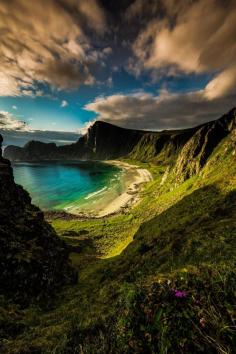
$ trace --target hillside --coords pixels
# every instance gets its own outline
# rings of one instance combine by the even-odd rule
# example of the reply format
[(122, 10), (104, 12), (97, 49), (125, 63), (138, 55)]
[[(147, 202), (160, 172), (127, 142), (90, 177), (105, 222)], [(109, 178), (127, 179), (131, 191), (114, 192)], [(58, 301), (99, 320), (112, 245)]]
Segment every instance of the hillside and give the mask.
[[(176, 132), (146, 133), (137, 139), (138, 131), (134, 134), (125, 160), (149, 169), (154, 179), (143, 188), (141, 201), (127, 213), (101, 219), (81, 220), (71, 217), (66, 218), (48, 217), (51, 224), (59, 235), (71, 248), (70, 258), (79, 275), (78, 283), (63, 290), (47, 312), (31, 306), (24, 311), (15, 309), (11, 304), (4, 313), (5, 328), (14, 321), (19, 331), (4, 331), (1, 352), (7, 354), (18, 353), (113, 353), (117, 354), (132, 353), (185, 354), (189, 353), (234, 354), (236, 347), (235, 313), (236, 293), (236, 158), (236, 108), (221, 118), (190, 130)], [(105, 144), (98, 147), (99, 156), (106, 156)], [(90, 142), (93, 147), (96, 140), (92, 134)], [(123, 153), (116, 147), (114, 154)]]
[[(65, 243), (57, 237), (56, 233), (52, 228), (44, 219), (44, 215), (38, 208), (31, 204), (31, 200), (29, 195), (21, 186), (14, 184), (12, 169), (9, 161), (2, 158), (2, 152), (0, 147), (0, 191), (1, 195), (0, 204), (0, 294), (3, 298), (10, 299), (25, 306), (34, 299), (42, 301), (49, 297), (63, 285), (71, 283), (75, 275), (68, 258), (69, 250)], [(2, 144), (2, 138), (0, 135), (0, 144)]]
[(29, 141), (23, 148), (10, 145), (4, 151), (4, 156), (13, 161), (39, 161), (37, 160), (78, 159), (103, 160), (121, 158), (130, 155), (131, 158), (145, 161), (150, 160), (158, 156), (169, 157), (178, 152), (179, 150), (195, 132), (196, 128), (177, 131), (150, 132), (121, 128), (101, 121), (97, 121), (87, 130), (89, 131), (75, 143), (70, 145), (57, 146), (53, 143), (44, 143), (37, 141)]
[[(198, 162), (199, 166), (203, 164), (214, 148), (229, 132), (230, 128), (227, 122), (228, 114), (220, 119), (194, 128), (173, 131), (169, 130), (158, 132), (153, 132), (134, 130), (122, 128), (101, 121), (97, 121), (89, 128), (87, 133), (83, 136), (75, 143), (69, 145), (57, 146), (53, 143), (44, 143), (37, 141), (29, 141), (23, 148), (11, 145), (7, 147), (4, 152), (4, 157), (12, 161), (27, 161), (50, 160), (67, 159), (65, 160), (78, 159), (102, 160), (123, 158), (129, 156), (130, 159), (145, 162), (149, 161), (161, 164), (174, 164), (176, 159), (184, 146), (183, 153), (188, 163), (195, 155), (200, 153)], [(197, 171), (197, 165), (190, 168)], [(204, 152), (197, 151), (203, 146)], [(205, 143), (200, 139), (206, 139)], [(193, 148), (196, 147), (196, 152)]]

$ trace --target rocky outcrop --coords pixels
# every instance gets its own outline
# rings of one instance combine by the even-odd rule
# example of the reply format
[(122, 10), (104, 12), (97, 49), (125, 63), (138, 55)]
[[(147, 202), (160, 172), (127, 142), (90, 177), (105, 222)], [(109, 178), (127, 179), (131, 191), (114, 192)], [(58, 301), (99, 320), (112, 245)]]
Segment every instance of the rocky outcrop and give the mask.
[(181, 151), (177, 160), (174, 172), (174, 176), (178, 182), (182, 182), (192, 176), (198, 174), (207, 161), (209, 157), (220, 142), (236, 128), (236, 107), (216, 121), (213, 121), (199, 127), (195, 133), (189, 141), (185, 145)]
[[(20, 186), (15, 184), (11, 167), (10, 162), (2, 157), (2, 151), (0, 151), (0, 192), (1, 196), (0, 201), (0, 295), (5, 295), (24, 305), (28, 304), (33, 298), (42, 299), (50, 295), (63, 284), (72, 282), (75, 278), (75, 274), (68, 259), (69, 251), (64, 242), (59, 239), (53, 229), (44, 219), (43, 213), (36, 207), (31, 204), (31, 200), (29, 194)], [(2, 142), (2, 138), (0, 135), (0, 146)]]

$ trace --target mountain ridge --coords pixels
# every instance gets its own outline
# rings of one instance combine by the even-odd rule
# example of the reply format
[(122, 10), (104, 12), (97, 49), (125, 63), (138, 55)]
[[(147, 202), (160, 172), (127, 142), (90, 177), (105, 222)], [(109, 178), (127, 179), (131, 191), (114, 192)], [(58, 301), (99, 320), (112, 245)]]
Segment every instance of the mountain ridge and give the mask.
[(175, 166), (177, 180), (184, 180), (199, 172), (206, 162), (211, 153), (224, 137), (227, 136), (236, 124), (236, 108), (232, 108), (229, 112), (218, 119), (200, 125), (192, 128), (177, 130), (166, 130), (158, 132), (154, 132), (128, 129), (120, 127), (101, 121), (96, 121), (80, 139), (75, 143), (68, 145), (58, 146), (54, 143), (43, 143), (35, 141), (30, 141), (22, 148), (14, 146), (7, 146), (4, 151), (4, 156), (12, 161), (24, 161), (33, 162), (45, 160), (71, 160), (75, 159), (96, 160), (120, 159), (125, 158), (142, 162), (150, 162), (165, 165), (169, 167)]
[[(140, 192), (140, 201), (127, 212), (101, 219), (81, 219), (61, 216), (47, 217), (61, 239), (67, 243), (71, 250), (70, 258), (79, 275), (77, 284), (65, 288), (47, 311), (31, 307), (17, 312), (17, 319), (11, 303), (4, 303), (0, 308), (3, 343), (0, 351), (5, 354), (40, 353), (101, 353), (154, 353), (199, 354), (234, 353), (236, 340), (235, 322), (236, 280), (235, 266), (236, 262), (236, 111), (234, 108), (220, 119), (198, 127), (184, 135), (172, 133), (155, 136), (149, 133), (138, 142), (125, 161), (148, 169), (153, 175), (153, 179)], [(105, 145), (99, 146), (94, 141), (96, 129), (79, 143), (84, 152), (103, 154)], [(3, 199), (3, 205), (0, 209), (8, 213), (9, 200)], [(14, 195), (9, 201), (14, 204)], [(14, 221), (16, 214), (9, 217)]]

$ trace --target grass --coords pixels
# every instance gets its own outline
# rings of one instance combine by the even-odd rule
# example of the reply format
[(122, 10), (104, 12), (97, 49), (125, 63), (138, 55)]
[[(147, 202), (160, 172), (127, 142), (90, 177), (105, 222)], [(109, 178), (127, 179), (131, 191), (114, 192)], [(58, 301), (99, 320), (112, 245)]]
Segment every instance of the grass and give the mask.
[[(40, 353), (156, 353), (160, 354), (185, 353), (208, 353), (233, 354), (236, 347), (235, 314), (236, 274), (235, 270), (236, 254), (235, 240), (236, 232), (236, 166), (233, 153), (234, 146), (227, 137), (217, 148), (200, 174), (173, 188), (173, 177), (171, 169), (165, 184), (160, 184), (167, 166), (157, 166), (153, 164), (139, 164), (151, 170), (155, 180), (148, 183), (143, 189), (141, 202), (131, 209), (129, 213), (97, 220), (51, 220), (52, 224), (60, 236), (72, 247), (71, 260), (79, 272), (78, 284), (64, 289), (58, 296), (49, 310), (41, 309), (35, 305), (23, 310), (3, 299), (0, 313), (2, 344), (1, 353), (11, 354)], [(176, 297), (176, 291), (181, 291), (184, 297)]]

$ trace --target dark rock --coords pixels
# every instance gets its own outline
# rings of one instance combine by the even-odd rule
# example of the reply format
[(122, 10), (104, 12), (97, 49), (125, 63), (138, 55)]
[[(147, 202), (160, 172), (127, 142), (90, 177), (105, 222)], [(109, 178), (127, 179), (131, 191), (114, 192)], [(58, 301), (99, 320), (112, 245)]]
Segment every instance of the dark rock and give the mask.
[(52, 228), (44, 219), (43, 213), (36, 207), (31, 204), (31, 199), (29, 195), (22, 187), (15, 184), (11, 167), (9, 162), (0, 156), (0, 264), (0, 295), (5, 295), (26, 306), (33, 298), (42, 299), (49, 297), (57, 289), (63, 284), (71, 283), (75, 275), (68, 258), (69, 254), (69, 250), (64, 242), (58, 238), (55, 232)]
[(101, 121), (96, 121), (93, 126), (89, 128), (87, 133), (79, 139), (76, 143), (57, 147), (55, 144), (49, 144), (33, 141), (29, 142), (22, 148), (11, 146), (6, 147), (4, 154), (5, 157), (13, 161), (29, 161), (50, 160), (67, 159), (65, 160), (80, 159), (101, 160), (114, 159), (128, 156), (138, 160), (147, 161), (160, 154), (164, 151), (163, 158), (170, 157), (178, 152), (186, 142), (195, 132), (196, 128), (189, 129), (178, 131), (151, 132), (121, 128)]
[(227, 114), (223, 116), (219, 119), (205, 124), (199, 127), (195, 133), (190, 140), (186, 143), (178, 157), (175, 169), (175, 176), (179, 182), (182, 182), (193, 175), (198, 174), (207, 161), (207, 160), (213, 151), (220, 142), (236, 128), (236, 107)]
[(77, 142), (70, 145), (66, 145), (57, 147), (55, 144), (48, 144), (35, 141), (32, 141), (28, 143), (22, 148), (11, 146), (6, 147), (4, 154), (5, 157), (13, 161), (31, 161), (48, 160), (69, 159), (67, 160), (76, 159), (100, 159), (100, 160), (116, 158), (129, 154), (145, 132), (121, 128), (98, 120), (90, 129), (89, 127), (87, 134), (80, 138)]
[(190, 129), (156, 132), (133, 130), (121, 128), (104, 122), (99, 121), (95, 122), (93, 126), (89, 128), (87, 133), (83, 136), (74, 144), (57, 147), (55, 144), (46, 144), (33, 141), (28, 143), (22, 148), (12, 146), (8, 146), (4, 152), (4, 156), (12, 160), (32, 161), (65, 159), (63, 160), (81, 159), (100, 160), (113, 159), (125, 157), (144, 162), (150, 161), (171, 167), (175, 166), (174, 172), (175, 180), (180, 183), (195, 174), (198, 174), (216, 147), (236, 126), (236, 110), (234, 107), (230, 112), (219, 119)]

